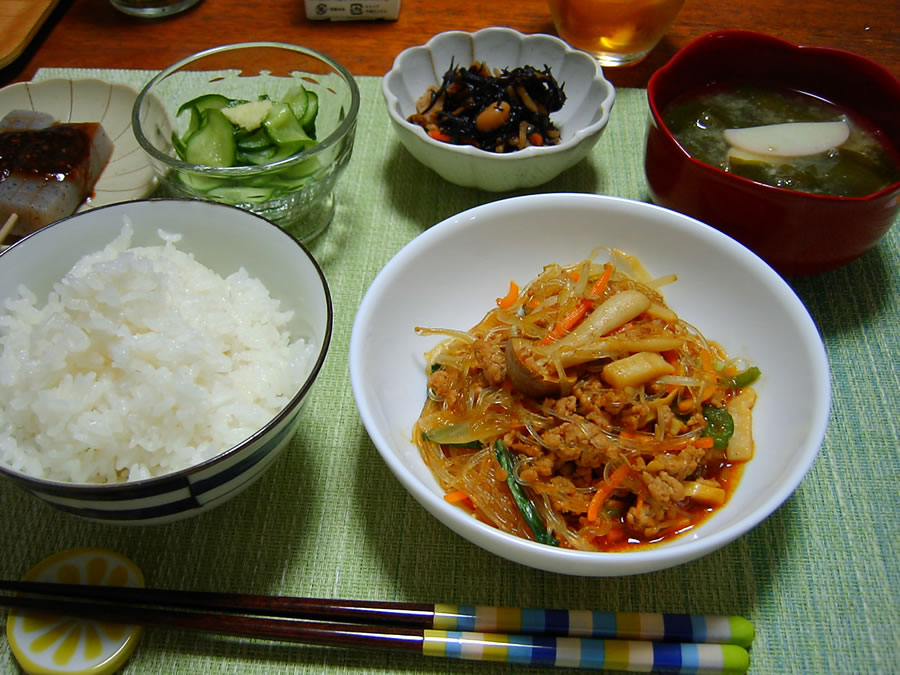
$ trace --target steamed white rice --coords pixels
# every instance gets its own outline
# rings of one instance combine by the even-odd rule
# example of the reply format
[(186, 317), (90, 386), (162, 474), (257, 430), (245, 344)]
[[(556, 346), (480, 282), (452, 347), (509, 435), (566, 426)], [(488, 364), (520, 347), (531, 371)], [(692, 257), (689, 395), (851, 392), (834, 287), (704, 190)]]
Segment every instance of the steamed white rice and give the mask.
[(271, 420), (289, 401), (307, 377), (314, 357), (312, 345), (303, 338), (292, 340), (286, 327), (292, 313), (282, 311), (263, 284), (242, 269), (223, 278), (174, 246), (180, 237), (159, 232), (163, 245), (131, 248), (132, 228), (127, 224), (119, 236), (101, 251), (84, 257), (54, 287), (43, 306), (27, 287), (19, 287), (20, 297), (6, 301), (0, 326), (0, 461), (14, 470), (40, 478), (77, 483), (100, 483), (132, 481), (165, 474), (207, 459), (240, 442)]

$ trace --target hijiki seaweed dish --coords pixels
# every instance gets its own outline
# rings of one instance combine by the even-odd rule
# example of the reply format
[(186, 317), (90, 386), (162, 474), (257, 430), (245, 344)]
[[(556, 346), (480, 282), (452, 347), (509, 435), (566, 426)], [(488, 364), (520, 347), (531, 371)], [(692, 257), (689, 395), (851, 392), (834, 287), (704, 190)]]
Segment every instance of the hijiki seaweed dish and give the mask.
[(550, 114), (561, 109), (566, 100), (563, 84), (558, 84), (547, 65), (541, 70), (529, 65), (508, 69), (491, 69), (484, 63), (475, 62), (468, 67), (456, 66), (452, 63), (444, 75), (440, 87), (430, 87), (417, 103), (417, 112), (407, 118), (409, 122), (422, 126), (431, 138), (456, 145), (470, 145), (490, 152), (509, 153), (533, 146), (550, 146), (559, 144), (560, 132), (550, 118)]

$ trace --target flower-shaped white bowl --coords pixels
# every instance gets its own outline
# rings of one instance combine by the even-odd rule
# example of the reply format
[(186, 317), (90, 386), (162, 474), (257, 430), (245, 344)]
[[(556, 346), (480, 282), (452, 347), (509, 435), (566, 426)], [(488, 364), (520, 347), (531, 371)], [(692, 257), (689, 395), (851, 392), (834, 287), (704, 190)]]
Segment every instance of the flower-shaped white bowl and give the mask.
[[(355, 320), (350, 341), (350, 377), (360, 415), (372, 441), (393, 474), (425, 509), (454, 531), (484, 549), (521, 564), (557, 573), (590, 576), (619, 576), (657, 571), (694, 560), (730, 543), (772, 514), (795, 491), (819, 452), (828, 419), (831, 393), (827, 356), (815, 323), (788, 284), (758, 257), (730, 237), (690, 217), (643, 202), (598, 195), (555, 193), (519, 196), (483, 205), (445, 219), (414, 239), (383, 268), (366, 293)], [(426, 353), (444, 338), (416, 334), (416, 325), (465, 330), (476, 324), (513, 279), (522, 286), (550, 263), (575, 263), (603, 245), (637, 256), (652, 276), (675, 274), (678, 281), (663, 289), (668, 305), (734, 356), (741, 356), (762, 369), (753, 416), (755, 452), (727, 504), (694, 530), (658, 546), (618, 553), (585, 552), (545, 545), (504, 533), (449, 503), (411, 438), (427, 394)]]
[[(597, 61), (587, 54), (573, 49), (556, 37), (542, 34), (526, 35), (508, 28), (486, 28), (473, 33), (450, 31), (438, 34), (423, 45), (406, 49), (397, 56), (391, 70), (384, 76), (382, 88), (391, 120), (402, 144), (416, 159), (449, 181), (458, 185), (496, 192), (535, 187), (547, 182), (583, 159), (596, 144), (607, 124), (615, 99), (615, 89), (605, 78)], [(512, 68), (529, 65), (539, 68), (548, 65), (555, 79), (562, 85), (568, 98), (562, 109), (550, 116), (561, 132), (561, 142), (556, 146), (532, 147), (510, 153), (499, 154), (468, 146), (448, 144), (429, 137), (423, 128), (406, 120), (416, 112), (416, 101), (431, 87), (439, 86), (451, 64), (467, 67), (474, 62), (485, 62), (489, 68)]]

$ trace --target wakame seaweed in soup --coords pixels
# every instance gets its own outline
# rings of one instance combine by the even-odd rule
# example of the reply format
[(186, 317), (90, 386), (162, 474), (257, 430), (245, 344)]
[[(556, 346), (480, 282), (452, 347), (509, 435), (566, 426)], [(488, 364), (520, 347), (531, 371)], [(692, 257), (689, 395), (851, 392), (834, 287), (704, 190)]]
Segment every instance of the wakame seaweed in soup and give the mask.
[[(700, 161), (758, 182), (803, 192), (848, 197), (862, 197), (878, 191), (900, 180), (900, 154), (867, 123), (856, 118), (843, 108), (820, 98), (799, 91), (750, 83), (733, 85), (718, 85), (683, 95), (672, 102), (663, 112), (663, 120), (676, 139), (688, 153)], [(725, 130), (797, 122), (832, 122), (844, 120), (850, 127), (850, 137), (838, 147), (817, 154), (788, 157), (764, 157), (729, 156), (729, 145), (724, 136)]]

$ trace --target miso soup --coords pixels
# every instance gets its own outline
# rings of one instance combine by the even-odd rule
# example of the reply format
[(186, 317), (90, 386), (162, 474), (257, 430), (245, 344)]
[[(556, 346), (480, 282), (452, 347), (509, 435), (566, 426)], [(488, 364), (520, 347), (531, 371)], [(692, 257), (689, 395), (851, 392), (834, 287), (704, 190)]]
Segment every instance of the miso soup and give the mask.
[[(843, 108), (817, 97), (802, 92), (750, 83), (733, 85), (717, 85), (698, 92), (690, 92), (673, 101), (663, 112), (664, 121), (677, 140), (687, 152), (698, 160), (755, 181), (778, 187), (811, 193), (850, 197), (859, 197), (874, 193), (900, 180), (900, 154), (867, 121), (856, 118)], [(725, 138), (725, 130), (800, 122), (833, 122), (844, 120), (849, 127), (849, 137), (840, 146), (812, 154), (784, 157), (764, 157), (735, 151)]]

